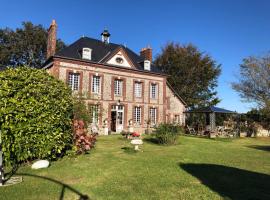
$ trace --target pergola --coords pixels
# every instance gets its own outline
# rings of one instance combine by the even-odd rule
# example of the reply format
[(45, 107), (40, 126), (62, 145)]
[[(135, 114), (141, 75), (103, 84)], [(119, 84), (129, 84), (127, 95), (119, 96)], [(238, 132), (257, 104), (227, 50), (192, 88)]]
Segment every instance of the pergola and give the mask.
[(187, 113), (201, 113), (206, 114), (206, 119), (208, 119), (207, 121), (207, 125), (210, 125), (210, 131), (214, 131), (216, 127), (216, 113), (227, 114), (237, 114), (237, 112), (228, 110), (221, 108), (220, 108), (213, 106), (208, 106), (210, 107), (197, 108), (184, 112)]

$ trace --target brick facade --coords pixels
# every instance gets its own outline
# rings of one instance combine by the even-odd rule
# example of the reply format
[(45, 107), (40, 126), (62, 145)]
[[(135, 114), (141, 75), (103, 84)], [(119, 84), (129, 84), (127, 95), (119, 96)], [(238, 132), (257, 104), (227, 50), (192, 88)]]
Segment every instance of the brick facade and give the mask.
[[(119, 68), (112, 66), (68, 59), (53, 57), (52, 64), (48, 70), (49, 73), (63, 81), (68, 83), (68, 73), (80, 73), (79, 88), (79, 92), (87, 98), (86, 103), (89, 104), (99, 104), (102, 109), (99, 119), (99, 126), (101, 134), (104, 127), (104, 121), (107, 120), (109, 129), (111, 129), (112, 118), (112, 106), (123, 105), (123, 129), (127, 130), (129, 126), (129, 121), (134, 119), (134, 107), (137, 106), (141, 107), (141, 124), (133, 124), (135, 130), (133, 131), (144, 132), (147, 127), (147, 121), (149, 118), (150, 108), (153, 107), (157, 109), (157, 123), (168, 121), (171, 121), (177, 115), (181, 116), (183, 120), (178, 123), (184, 123), (183, 113), (185, 110), (184, 104), (176, 97), (171, 89), (166, 85), (166, 76), (162, 75), (138, 71), (131, 69)], [(92, 79), (94, 75), (100, 76), (100, 94), (92, 94), (91, 89)], [(114, 80), (123, 80), (123, 91), (122, 96), (118, 96), (114, 95)], [(134, 84), (137, 82), (142, 83), (142, 97), (137, 99), (134, 95)], [(157, 99), (150, 99), (150, 84), (152, 83), (157, 85)]]

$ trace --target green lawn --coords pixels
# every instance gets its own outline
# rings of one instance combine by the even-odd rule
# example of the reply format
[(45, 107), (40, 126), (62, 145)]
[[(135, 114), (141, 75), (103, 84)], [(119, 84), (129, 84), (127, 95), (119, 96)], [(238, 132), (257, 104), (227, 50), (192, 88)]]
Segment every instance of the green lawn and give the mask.
[[(36, 171), (31, 170), (29, 166), (21, 167), (16, 173), (31, 174), (35, 176), (23, 176), (23, 182), (16, 185), (5, 187), (0, 187), (0, 199), (9, 199), (13, 200), (20, 199), (35, 200), (50, 199), (60, 199), (61, 195), (66, 199), (78, 199), (77, 194), (67, 189), (61, 193), (64, 183), (82, 194), (86, 194), (92, 199), (143, 199), (163, 199), (201, 199), (209, 200), (216, 199), (270, 199), (270, 138), (264, 139), (254, 139), (250, 138), (230, 140), (232, 139), (214, 140), (182, 136), (179, 139), (179, 144), (172, 146), (160, 146), (149, 141), (145, 141), (141, 152), (135, 153), (127, 148), (130, 146), (128, 141), (123, 139), (119, 136), (109, 136), (99, 137), (96, 148), (90, 154), (77, 157), (78, 158), (65, 158), (51, 164), (49, 168)], [(58, 183), (48, 180), (48, 178), (58, 181)]]

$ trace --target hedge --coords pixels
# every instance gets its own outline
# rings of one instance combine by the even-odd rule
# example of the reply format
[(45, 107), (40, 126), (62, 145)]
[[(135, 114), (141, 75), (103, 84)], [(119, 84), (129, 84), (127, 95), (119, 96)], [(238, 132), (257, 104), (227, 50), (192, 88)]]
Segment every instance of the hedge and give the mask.
[(72, 129), (71, 125), (72, 109), (72, 98), (70, 89), (66, 87), (64, 83), (51, 76), (44, 70), (40, 70), (27, 67), (21, 67), (14, 69), (10, 68), (0, 72), (0, 125), (2, 136), (2, 148), (4, 156), (4, 164), (10, 164), (33, 160), (37, 158), (41, 159), (45, 158), (50, 159), (54, 159), (66, 152), (64, 151), (72, 145)]

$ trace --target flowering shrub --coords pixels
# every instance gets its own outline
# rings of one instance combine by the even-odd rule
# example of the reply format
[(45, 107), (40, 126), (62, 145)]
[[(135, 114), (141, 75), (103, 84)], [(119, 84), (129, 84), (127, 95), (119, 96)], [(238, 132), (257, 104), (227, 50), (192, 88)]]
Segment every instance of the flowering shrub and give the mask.
[(132, 135), (132, 137), (140, 137), (140, 134), (136, 132), (133, 132)]
[(85, 122), (84, 124), (83, 120), (75, 120), (73, 121), (74, 137), (74, 141), (76, 149), (76, 153), (79, 154), (85, 153), (87, 152), (94, 147), (96, 140), (96, 134), (89, 134), (86, 128), (85, 127)]

